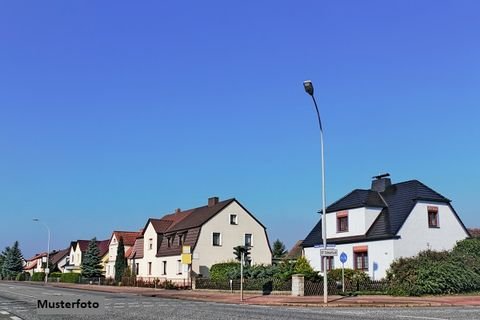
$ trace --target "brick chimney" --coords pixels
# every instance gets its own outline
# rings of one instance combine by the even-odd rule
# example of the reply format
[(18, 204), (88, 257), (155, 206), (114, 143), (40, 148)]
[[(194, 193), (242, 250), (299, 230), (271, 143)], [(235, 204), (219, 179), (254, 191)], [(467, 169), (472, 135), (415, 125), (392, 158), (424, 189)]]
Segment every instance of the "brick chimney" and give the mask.
[(372, 180), (371, 190), (379, 192), (384, 192), (387, 187), (391, 185), (390, 173), (386, 173), (376, 176), (372, 177), (373, 181)]
[(181, 212), (181, 209), (179, 208), (178, 207), (175, 211), (175, 213), (177, 213)]
[(219, 200), (219, 198), (217, 197), (211, 197), (209, 198), (208, 199), (208, 207), (212, 207), (217, 204), (218, 204)]

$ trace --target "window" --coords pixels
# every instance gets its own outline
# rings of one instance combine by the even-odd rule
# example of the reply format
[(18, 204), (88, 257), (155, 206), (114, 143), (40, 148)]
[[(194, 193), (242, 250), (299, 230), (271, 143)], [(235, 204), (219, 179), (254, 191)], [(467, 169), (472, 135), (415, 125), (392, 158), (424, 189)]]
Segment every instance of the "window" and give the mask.
[(247, 234), (249, 233), (245, 234), (244, 239), (245, 246), (251, 247), (252, 245), (252, 234)]
[(181, 233), (178, 237), (178, 243), (180, 247), (183, 246), (183, 245), (185, 241), (186, 235), (184, 232), (182, 235)]
[[(334, 257), (332, 256), (326, 256), (325, 258), (326, 266), (326, 270), (329, 271), (333, 269), (334, 269)], [(324, 268), (323, 266), (323, 262), (322, 264), (322, 272)]]
[(230, 214), (230, 224), (233, 225), (237, 225), (238, 223), (238, 216), (235, 214)]
[(181, 260), (177, 260), (177, 275), (181, 275), (182, 273), (182, 264)]
[(336, 219), (337, 217), (337, 233), (342, 232), (348, 232), (348, 211), (339, 211), (341, 212), (337, 212)]
[(139, 275), (139, 263), (136, 263), (135, 270), (135, 274), (138, 275)]
[(354, 255), (354, 269), (359, 270), (368, 271), (368, 250), (367, 246), (360, 246), (356, 247), (353, 247)]
[(167, 261), (162, 261), (163, 269), (162, 267), (163, 271), (162, 269), (162, 274), (165, 275), (167, 274)]
[(152, 273), (152, 262), (148, 262), (148, 275), (151, 275)]
[(167, 244), (168, 248), (170, 248), (172, 244), (172, 237), (170, 236), (168, 237), (167, 238)]
[(216, 232), (214, 232), (212, 236), (212, 245), (215, 246), (221, 246), (221, 234)]
[(152, 250), (153, 248), (153, 238), (149, 238), (149, 241), (148, 246), (149, 250)]
[(428, 215), (428, 224), (429, 228), (439, 228), (438, 209), (438, 207), (430, 206), (427, 207)]

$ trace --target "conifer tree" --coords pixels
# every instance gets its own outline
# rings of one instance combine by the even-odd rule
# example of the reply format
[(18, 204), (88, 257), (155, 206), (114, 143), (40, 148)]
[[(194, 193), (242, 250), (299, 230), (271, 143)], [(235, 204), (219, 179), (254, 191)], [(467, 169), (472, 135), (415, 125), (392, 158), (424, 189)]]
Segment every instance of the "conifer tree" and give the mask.
[(7, 249), (6, 255), (3, 263), (2, 272), (3, 276), (9, 279), (14, 279), (19, 272), (20, 274), (23, 270), (23, 261), (24, 261), (19, 245), (18, 241), (15, 241), (13, 247)]
[(86, 278), (90, 278), (101, 277), (102, 275), (101, 257), (99, 256), (100, 252), (97, 243), (96, 238), (94, 238), (89, 242), (87, 250), (82, 260), (81, 268), (81, 272), (82, 276)]
[(125, 256), (125, 250), (123, 238), (124, 237), (120, 237), (118, 245), (116, 258), (115, 263), (115, 279), (116, 283), (121, 281), (127, 267), (127, 262)]
[(285, 257), (288, 252), (286, 249), (285, 245), (278, 239), (273, 243), (273, 248), (272, 252), (273, 258), (275, 258), (280, 259)]

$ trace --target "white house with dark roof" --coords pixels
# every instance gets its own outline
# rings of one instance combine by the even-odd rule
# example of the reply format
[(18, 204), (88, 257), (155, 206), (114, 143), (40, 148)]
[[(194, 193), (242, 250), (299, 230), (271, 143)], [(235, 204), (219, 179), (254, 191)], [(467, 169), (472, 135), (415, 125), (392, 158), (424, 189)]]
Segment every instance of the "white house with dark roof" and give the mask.
[(179, 209), (159, 219), (152, 218), (148, 220), (141, 236), (137, 238), (129, 257), (130, 266), (139, 277), (144, 279), (177, 280), (187, 279), (189, 275), (189, 265), (181, 263), (182, 246), (190, 246), (192, 257), (191, 271), (195, 274), (207, 277), (211, 266), (216, 263), (229, 261), (234, 259), (233, 248), (240, 245), (247, 245), (251, 246), (250, 255), (252, 264), (271, 264), (272, 255), (265, 227), (244, 207), (235, 198), (221, 201), (216, 197), (208, 198), (208, 205), (183, 211)]
[[(469, 237), (469, 233), (452, 206), (451, 201), (419, 181), (413, 180), (392, 184), (389, 175), (382, 175), (374, 178), (371, 189), (367, 190), (359, 189), (354, 190), (339, 200), (327, 207), (326, 214), (327, 245), (335, 246), (339, 254), (344, 252), (348, 255), (344, 268), (360, 269), (368, 273), (371, 278), (378, 279), (385, 277), (387, 269), (396, 258), (414, 256), (424, 250), (450, 250), (455, 246), (456, 242)], [(305, 239), (303, 243), (304, 254), (315, 270), (322, 271), (319, 246), (323, 246), (322, 235), (322, 224), (320, 220)], [(342, 267), (339, 256), (327, 258), (327, 270)]]
[(125, 257), (129, 256), (132, 250), (137, 237), (142, 233), (138, 231), (113, 231), (108, 244), (108, 260), (105, 267), (105, 274), (106, 278), (115, 278), (115, 266), (119, 243), (120, 239), (123, 239), (125, 253)]

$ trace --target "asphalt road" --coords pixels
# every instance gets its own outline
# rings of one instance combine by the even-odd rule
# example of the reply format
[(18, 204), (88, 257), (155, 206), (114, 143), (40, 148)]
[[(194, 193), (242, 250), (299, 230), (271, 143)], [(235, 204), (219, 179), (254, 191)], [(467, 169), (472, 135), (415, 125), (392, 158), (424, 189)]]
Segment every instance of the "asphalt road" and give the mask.
[[(480, 308), (417, 308), (303, 308), (268, 306), (239, 305), (203, 302), (137, 296), (129, 294), (113, 294), (80, 290), (58, 288), (24, 284), (0, 283), (0, 320), (39, 319), (162, 319), (186, 320), (205, 319), (211, 320), (280, 319), (288, 320), (303, 319), (325, 320), (329, 319), (364, 320), (381, 320), (385, 319), (406, 320), (442, 320), (450, 319), (461, 320), (480, 319)], [(62, 297), (67, 298), (74, 298), (85, 295), (105, 299), (105, 312), (101, 315), (37, 315), (37, 300)]]

